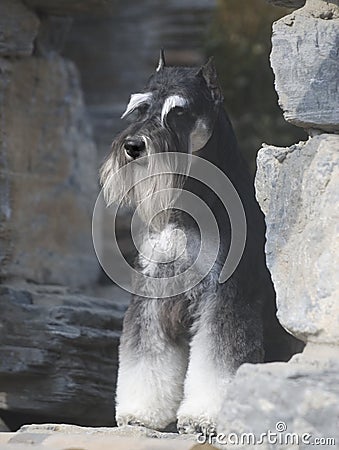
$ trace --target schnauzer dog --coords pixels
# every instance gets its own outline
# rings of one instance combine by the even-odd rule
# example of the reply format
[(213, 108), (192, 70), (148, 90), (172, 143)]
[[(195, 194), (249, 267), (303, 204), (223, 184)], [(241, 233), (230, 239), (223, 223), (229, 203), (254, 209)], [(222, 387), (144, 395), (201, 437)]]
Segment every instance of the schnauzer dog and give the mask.
[[(282, 354), (281, 343), (290, 339), (276, 320), (274, 294), (270, 277), (265, 265), (264, 250), (265, 227), (262, 214), (256, 202), (253, 184), (238, 149), (231, 124), (222, 106), (223, 98), (212, 59), (201, 68), (167, 67), (162, 52), (158, 66), (145, 88), (139, 94), (133, 94), (122, 117), (136, 115), (133, 121), (112, 143), (112, 152), (101, 169), (101, 180), (107, 204), (122, 198), (135, 206), (148, 227), (143, 237), (143, 253), (138, 255), (136, 266), (145, 277), (145, 283), (142, 287), (143, 295), (134, 295), (125, 316), (119, 354), (119, 365), (116, 395), (116, 419), (118, 426), (126, 424), (142, 425), (161, 430), (176, 421), (180, 433), (212, 432), (216, 426), (217, 416), (235, 371), (245, 362), (256, 363), (266, 360), (288, 359), (291, 354), (289, 344), (284, 346), (287, 353)], [(128, 181), (116, 175), (120, 168), (131, 163), (130, 177), (136, 170), (153, 173), (146, 161), (153, 155), (167, 152), (198, 156), (210, 162), (225, 174), (233, 184), (243, 204), (247, 223), (247, 237), (242, 258), (235, 271), (225, 283), (220, 284), (218, 280), (232, 237), (229, 217), (217, 196), (199, 181), (190, 179), (189, 175), (176, 175), (172, 166), (161, 175), (155, 176), (133, 186), (125, 197), (123, 184)], [(184, 212), (172, 206), (168, 187), (181, 189), (193, 193), (209, 206), (216, 220), (221, 239), (217, 258), (211, 269), (201, 281), (186, 292), (171, 296), (165, 295), (161, 298), (152, 291), (152, 279), (166, 278), (185, 271), (194, 262), (199, 250), (201, 236), (195, 222)], [(156, 247), (162, 251), (170, 246), (173, 260), (167, 261), (146, 256)], [(167, 192), (156, 201), (149, 193)], [(173, 231), (178, 229), (185, 234), (185, 251), (182, 251), (182, 234)]]

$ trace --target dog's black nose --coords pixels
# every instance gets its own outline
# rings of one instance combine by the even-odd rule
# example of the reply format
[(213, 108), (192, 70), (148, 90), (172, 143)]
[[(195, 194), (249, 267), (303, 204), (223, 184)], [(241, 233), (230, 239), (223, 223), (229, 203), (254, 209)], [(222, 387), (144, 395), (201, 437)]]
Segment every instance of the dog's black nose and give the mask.
[(142, 152), (145, 148), (145, 143), (143, 139), (139, 138), (130, 138), (125, 141), (124, 146), (125, 150), (128, 155), (134, 159), (138, 158), (141, 154)]

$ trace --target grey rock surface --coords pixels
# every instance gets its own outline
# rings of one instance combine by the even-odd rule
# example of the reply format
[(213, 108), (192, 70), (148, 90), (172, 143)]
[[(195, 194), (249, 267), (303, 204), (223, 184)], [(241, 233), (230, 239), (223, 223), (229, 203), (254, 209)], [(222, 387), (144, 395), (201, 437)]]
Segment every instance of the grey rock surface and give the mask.
[[(316, 444), (316, 439), (332, 439), (324, 448), (335, 448), (335, 444), (339, 439), (338, 419), (339, 415), (339, 382), (338, 378), (339, 362), (339, 354), (331, 349), (331, 355), (328, 360), (319, 362), (322, 352), (326, 353), (328, 348), (320, 346), (314, 350), (317, 355), (317, 360), (309, 359), (303, 355), (295, 356), (290, 363), (246, 364), (240, 368), (225, 398), (223, 407), (219, 417), (218, 432), (228, 435), (232, 432), (232, 439), (248, 439), (240, 437), (242, 433), (253, 433), (251, 446), (248, 441), (244, 440), (240, 448), (270, 449), (277, 448), (291, 448), (306, 449)], [(286, 441), (290, 433), (295, 434), (294, 441)], [(259, 440), (263, 433), (267, 433), (262, 438), (262, 444)], [(271, 437), (267, 435), (271, 430)], [(225, 444), (218, 447), (225, 448)]]
[(308, 129), (313, 128), (329, 131), (339, 131), (339, 91), (338, 87), (339, 65), (339, 8), (337, 2), (327, 2), (320, 0), (309, 0), (304, 7), (281, 19), (273, 24), (271, 63), (275, 76), (275, 84), (279, 99), (279, 104), (283, 110), (285, 119), (292, 124)]
[(99, 436), (103, 436), (107, 435), (123, 437), (143, 437), (169, 439), (176, 439), (185, 440), (194, 439), (194, 435), (179, 435), (178, 433), (162, 432), (142, 426), (135, 426), (127, 425), (120, 427), (84, 427), (66, 424), (31, 424), (22, 426), (19, 431), (21, 433), (51, 433), (74, 434), (89, 434)]
[(255, 182), (257, 199), (265, 215), (267, 230), (266, 254), (268, 267), (271, 273), (277, 296), (278, 317), (282, 325), (298, 338), (308, 342), (331, 343), (339, 344), (339, 280), (337, 270), (339, 259), (339, 245), (337, 237), (338, 233), (339, 214), (337, 206), (339, 202), (339, 135), (322, 134), (288, 148), (281, 148), (266, 146), (259, 151), (257, 159), (258, 168)]
[(214, 447), (208, 446), (201, 447), (197, 445), (196, 437), (192, 435), (179, 435), (176, 433), (163, 433), (142, 427), (136, 427), (129, 426), (118, 428), (109, 428), (81, 427), (72, 425), (64, 424), (59, 425), (46, 423), (41, 425), (28, 425), (23, 427), (16, 433), (0, 433), (0, 450), (19, 450), (25, 448), (30, 448), (38, 450), (58, 450), (62, 449), (101, 450), (189, 450), (200, 448), (213, 450)]
[(5, 278), (18, 278), (41, 283), (77, 286), (91, 283), (98, 278), (98, 263), (92, 246), (91, 231), (92, 210), (98, 191), (97, 176), (97, 155), (84, 105), (77, 72), (74, 65), (56, 56), (45, 58), (26, 58), (11, 62), (5, 59), (0, 60), (0, 98), (2, 138), (0, 148), (0, 277)]
[(30, 285), (0, 286), (0, 315), (1, 319), (0, 338), (0, 409), (46, 417), (88, 425), (114, 425), (114, 391), (118, 361), (117, 350), (125, 307), (111, 300), (88, 297), (65, 288), (54, 286)]
[(39, 18), (19, 0), (1, 0), (0, 7), (0, 56), (26, 56), (32, 54), (34, 40), (38, 32), (39, 24)]

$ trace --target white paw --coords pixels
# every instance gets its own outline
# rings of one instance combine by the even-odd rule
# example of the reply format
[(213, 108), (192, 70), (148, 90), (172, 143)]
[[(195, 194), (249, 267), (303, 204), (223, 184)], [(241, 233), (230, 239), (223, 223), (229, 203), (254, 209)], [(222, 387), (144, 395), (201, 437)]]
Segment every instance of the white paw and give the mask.
[(169, 424), (176, 420), (174, 415), (165, 410), (163, 411), (159, 410), (159, 408), (155, 408), (151, 410), (140, 409), (140, 410), (124, 412), (118, 410), (116, 416), (116, 421), (118, 426), (130, 425), (137, 426), (142, 426), (158, 430), (163, 430)]
[(216, 434), (216, 422), (215, 418), (208, 417), (203, 415), (201, 416), (179, 416), (177, 426), (178, 432), (181, 434), (198, 434), (202, 433), (206, 436), (212, 436)]
[(140, 421), (135, 417), (131, 415), (128, 415), (124, 416), (117, 416), (116, 418), (117, 426), (119, 427), (128, 425), (137, 426), (145, 426), (145, 424)]

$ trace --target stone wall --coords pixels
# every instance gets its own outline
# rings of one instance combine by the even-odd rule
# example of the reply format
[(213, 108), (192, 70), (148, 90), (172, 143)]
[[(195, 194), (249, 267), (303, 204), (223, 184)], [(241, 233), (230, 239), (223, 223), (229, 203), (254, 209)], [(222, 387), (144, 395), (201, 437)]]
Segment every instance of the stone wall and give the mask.
[(2, 130), (3, 134), (1, 179), (2, 215), (0, 236), (2, 251), (1, 278), (19, 278), (41, 283), (51, 283), (77, 286), (95, 281), (98, 275), (98, 267), (91, 243), (91, 213), (97, 191), (96, 174), (96, 149), (92, 140), (90, 127), (86, 117), (77, 73), (73, 64), (57, 56), (47, 59), (36, 57), (20, 59), (16, 61), (2, 61), (2, 70), (5, 87), (2, 93)]
[(99, 266), (93, 248), (91, 236), (91, 221), (93, 206), (98, 193), (97, 148), (92, 133), (92, 128), (85, 105), (78, 71), (74, 63), (61, 57), (59, 53), (70, 25), (70, 14), (91, 14), (92, 8), (107, 14), (115, 2), (103, 0), (70, 1), (2, 0), (0, 6), (0, 278), (0, 415), (13, 429), (26, 421), (66, 420), (81, 424), (113, 425), (114, 421), (114, 407), (113, 396), (117, 365), (117, 351), (125, 299), (121, 292), (113, 288), (108, 300), (86, 295), (78, 290), (92, 290), (99, 276)]
[[(219, 419), (219, 431), (227, 433), (252, 432), (257, 436), (270, 430), (277, 433), (278, 439), (284, 439), (284, 431), (299, 434), (298, 448), (307, 448), (308, 444), (300, 440), (303, 434), (308, 434), (310, 444), (317, 438), (334, 438), (339, 441), (337, 421), (339, 414), (339, 280), (338, 276), (339, 250), (338, 239), (339, 167), (339, 108), (338, 73), (339, 11), (338, 1), (306, 0), (305, 5), (273, 24), (271, 63), (275, 76), (275, 85), (286, 120), (306, 129), (309, 134), (308, 140), (284, 149), (264, 144), (257, 157), (256, 192), (258, 201), (264, 213), (267, 227), (266, 256), (277, 296), (278, 318), (287, 330), (307, 344), (303, 354), (294, 356), (290, 362), (261, 365), (244, 365), (240, 368), (230, 391), (226, 396), (224, 406)], [(269, 1), (278, 5), (301, 7), (304, 1)], [(252, 448), (272, 448), (266, 434), (265, 442)]]
[(59, 57), (52, 47), (44, 57), (38, 50), (41, 45), (38, 15), (17, 0), (5, 0), (0, 6), (4, 32), (0, 34), (1, 108), (1, 155), (0, 178), (1, 219), (0, 232), (0, 279), (5, 280), (18, 278), (39, 283), (51, 283), (77, 286), (93, 282), (98, 277), (98, 266), (91, 242), (91, 212), (97, 193), (96, 151), (89, 122), (87, 118), (77, 71), (74, 64)]

